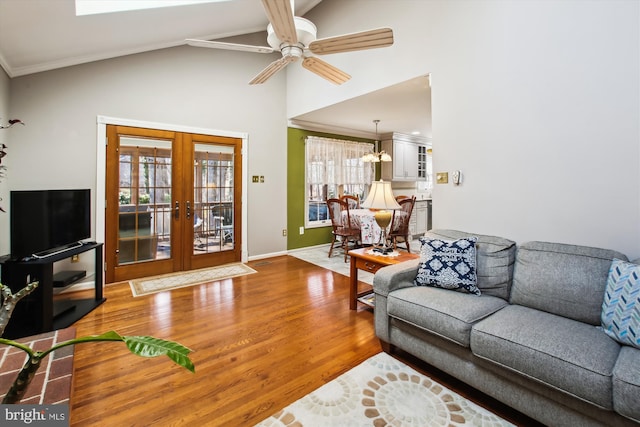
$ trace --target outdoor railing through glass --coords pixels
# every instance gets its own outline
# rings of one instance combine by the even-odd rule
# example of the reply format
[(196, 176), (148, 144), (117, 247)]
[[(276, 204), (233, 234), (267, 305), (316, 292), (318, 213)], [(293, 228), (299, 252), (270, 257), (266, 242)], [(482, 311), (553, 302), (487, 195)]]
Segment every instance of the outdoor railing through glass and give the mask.
[[(165, 259), (171, 257), (171, 229), (174, 212), (171, 203), (154, 203), (156, 204), (120, 205), (119, 220), (119, 240), (120, 250), (119, 263), (123, 264), (152, 259)], [(233, 227), (233, 202), (211, 202), (207, 203), (196, 203), (191, 209), (190, 215), (194, 226), (194, 252), (209, 252), (233, 249), (234, 244)], [(144, 252), (139, 249), (144, 246), (152, 246)], [(186, 210), (181, 210), (180, 215), (185, 214)]]

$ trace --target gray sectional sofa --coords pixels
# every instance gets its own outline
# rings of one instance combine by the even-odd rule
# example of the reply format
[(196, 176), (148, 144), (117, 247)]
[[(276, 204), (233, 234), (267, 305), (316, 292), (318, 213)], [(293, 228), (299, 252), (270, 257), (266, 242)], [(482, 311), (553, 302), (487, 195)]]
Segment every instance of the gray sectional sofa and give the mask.
[(555, 243), (531, 242), (518, 246), (508, 239), (449, 230), (430, 230), (425, 237), (453, 240), (471, 236), (477, 236), (477, 285), (481, 292), (480, 296), (457, 291), (413, 284), (420, 264), (417, 260), (386, 267), (376, 273), (373, 283), (375, 295), (375, 331), (387, 352), (400, 348), (542, 423), (552, 426), (585, 426), (589, 425), (640, 426), (640, 349), (622, 344), (611, 338), (600, 328), (602, 303), (609, 270), (613, 258), (628, 260), (624, 254), (610, 250)]

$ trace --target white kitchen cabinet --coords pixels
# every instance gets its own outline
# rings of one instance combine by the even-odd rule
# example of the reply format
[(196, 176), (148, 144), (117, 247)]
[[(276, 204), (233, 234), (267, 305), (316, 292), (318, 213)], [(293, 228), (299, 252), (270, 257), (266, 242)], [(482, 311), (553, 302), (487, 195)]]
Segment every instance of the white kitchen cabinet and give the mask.
[(409, 228), (410, 236), (415, 236), (419, 234), (418, 230), (416, 214), (416, 205), (414, 205), (414, 209), (413, 209), (409, 224)]
[(383, 140), (381, 148), (392, 156), (392, 162), (382, 162), (381, 167), (381, 176), (383, 180), (392, 181), (415, 181), (427, 179), (427, 146), (426, 139), (403, 134), (393, 133), (391, 139)]
[(420, 234), (420, 235), (424, 234), (427, 230), (427, 220), (428, 210), (427, 201), (416, 201), (414, 208), (414, 212), (416, 220), (416, 234)]
[(410, 221), (415, 221), (414, 227), (411, 231), (412, 235), (417, 236), (415, 235), (422, 236), (430, 227), (430, 210), (431, 200), (416, 200), (413, 211), (412, 216)]
[(418, 145), (418, 152), (417, 161), (418, 159), (417, 168), (417, 174), (418, 180), (427, 180), (429, 171), (428, 160), (428, 154), (427, 156), (428, 148), (426, 145)]

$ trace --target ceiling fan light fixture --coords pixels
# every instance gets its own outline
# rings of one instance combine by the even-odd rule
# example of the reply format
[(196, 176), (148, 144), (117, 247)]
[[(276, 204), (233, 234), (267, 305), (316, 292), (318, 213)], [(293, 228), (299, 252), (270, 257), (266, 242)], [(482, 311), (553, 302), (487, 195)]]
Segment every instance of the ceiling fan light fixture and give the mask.
[(298, 42), (294, 20), (294, 16), (291, 1), (273, 0), (262, 0), (263, 5), (266, 14), (271, 24), (270, 25), (280, 41), (289, 44), (297, 44)]
[(230, 43), (221, 42), (205, 40), (193, 39), (185, 39), (186, 43), (191, 46), (198, 47), (213, 48), (231, 50), (251, 52), (260, 53), (270, 53), (274, 52), (274, 49), (269, 47), (263, 46), (248, 45), (244, 44)]
[(292, 57), (295, 61), (303, 56), (303, 49), (297, 46), (287, 46), (282, 48), (281, 52), (284, 58), (285, 57)]
[(349, 34), (317, 40), (310, 43), (309, 48), (312, 53), (320, 55), (378, 48), (387, 47), (393, 45), (394, 41), (392, 28), (379, 28), (372, 30)]
[(269, 24), (267, 28), (267, 43), (275, 50), (279, 50), (283, 47), (290, 46), (298, 46), (303, 49), (309, 46), (310, 43), (316, 40), (317, 28), (312, 22), (304, 18), (298, 17), (294, 17), (294, 21), (296, 38), (296, 42), (292, 43), (285, 40), (280, 39), (274, 29), (273, 25)]
[(306, 57), (302, 64), (304, 68), (330, 81), (335, 84), (342, 84), (349, 80), (351, 76), (337, 68), (318, 58), (312, 57)]
[(252, 85), (265, 83), (268, 79), (287, 65), (291, 62), (293, 62), (299, 58), (292, 56), (285, 56), (275, 61), (270, 64), (257, 75), (248, 83)]
[(261, 53), (281, 52), (283, 58), (270, 64), (248, 83), (259, 84), (263, 83), (286, 65), (300, 58), (305, 58), (302, 64), (304, 68), (335, 84), (342, 84), (349, 80), (351, 76), (337, 68), (319, 59), (307, 56), (311, 52), (319, 55), (385, 47), (393, 45), (393, 32), (391, 28), (380, 28), (321, 39), (317, 39), (317, 27), (310, 21), (304, 18), (293, 16), (293, 0), (262, 0), (263, 7), (270, 22), (267, 28), (267, 42), (270, 47), (245, 45), (240, 44), (193, 39), (186, 39), (187, 44), (192, 46), (246, 51)]

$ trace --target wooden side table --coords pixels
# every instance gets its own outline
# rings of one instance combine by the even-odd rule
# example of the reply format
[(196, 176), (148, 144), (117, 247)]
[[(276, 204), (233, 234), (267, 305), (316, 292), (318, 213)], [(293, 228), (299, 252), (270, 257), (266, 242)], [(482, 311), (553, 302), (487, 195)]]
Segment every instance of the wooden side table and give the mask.
[(400, 255), (392, 257), (368, 253), (373, 249), (365, 247), (349, 251), (348, 254), (351, 258), (350, 265), (350, 287), (349, 308), (356, 311), (358, 298), (373, 292), (370, 290), (358, 293), (357, 287), (358, 283), (358, 269), (373, 273), (377, 272), (380, 268), (402, 262), (419, 258), (419, 254), (414, 254), (403, 251), (398, 251)]

